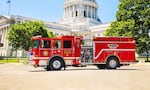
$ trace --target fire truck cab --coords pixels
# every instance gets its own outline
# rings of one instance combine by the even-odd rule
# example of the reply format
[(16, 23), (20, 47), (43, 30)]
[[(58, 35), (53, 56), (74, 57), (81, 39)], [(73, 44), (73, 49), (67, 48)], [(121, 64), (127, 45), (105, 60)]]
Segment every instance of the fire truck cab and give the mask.
[(122, 37), (97, 37), (93, 39), (89, 39), (85, 40), (83, 37), (73, 36), (60, 36), (62, 37), (48, 38), (38, 37), (34, 37), (32, 38), (33, 44), (33, 49), (32, 47), (33, 55), (32, 62), (35, 67), (45, 67), (46, 70), (61, 70), (62, 67), (66, 68), (66, 66), (77, 66), (77, 67), (81, 66), (94, 65), (98, 67), (100, 69), (106, 69), (104, 68), (111, 69), (115, 69), (118, 67), (132, 63), (135, 63), (135, 43), (133, 39), (134, 38)]

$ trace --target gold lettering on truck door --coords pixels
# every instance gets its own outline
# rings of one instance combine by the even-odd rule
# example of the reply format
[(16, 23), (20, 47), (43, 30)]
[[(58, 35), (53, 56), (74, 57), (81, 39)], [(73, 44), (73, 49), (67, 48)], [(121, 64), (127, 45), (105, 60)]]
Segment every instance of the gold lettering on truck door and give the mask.
[(70, 56), (68, 55), (72, 52), (69, 50), (65, 50), (64, 53), (66, 56)]
[(48, 51), (43, 51), (43, 56), (48, 56)]
[(108, 47), (111, 49), (115, 49), (120, 45), (116, 44), (108, 44)]

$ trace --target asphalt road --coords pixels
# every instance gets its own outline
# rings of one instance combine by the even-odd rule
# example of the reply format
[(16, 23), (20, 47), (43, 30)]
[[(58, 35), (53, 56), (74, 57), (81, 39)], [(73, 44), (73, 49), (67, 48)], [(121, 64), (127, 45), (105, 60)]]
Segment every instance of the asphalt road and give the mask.
[(46, 71), (42, 68), (33, 68), (32, 66), (19, 64), (0, 64), (0, 90), (150, 90), (150, 64), (139, 63), (141, 64), (136, 64), (122, 67), (116, 70), (98, 70), (95, 66), (91, 66), (79, 68), (70, 67), (65, 70), (57, 71)]

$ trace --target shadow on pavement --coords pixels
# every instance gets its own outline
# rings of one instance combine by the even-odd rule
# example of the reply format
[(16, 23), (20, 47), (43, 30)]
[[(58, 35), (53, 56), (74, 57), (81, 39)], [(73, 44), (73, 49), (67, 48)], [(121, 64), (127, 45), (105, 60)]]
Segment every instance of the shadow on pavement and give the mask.
[(91, 68), (86, 69), (88, 68), (84, 69), (69, 69), (63, 70), (65, 69), (60, 70), (56, 71), (58, 70), (54, 71), (50, 71), (42, 70), (34, 70), (28, 72), (62, 72), (75, 71), (133, 71), (142, 70), (140, 69), (97, 69), (93, 68), (95, 69)]
[(141, 70), (139, 69), (116, 69), (116, 71), (122, 71), (123, 70), (130, 71)]
[(28, 71), (31, 72), (48, 72), (45, 70), (31, 70), (33, 71)]

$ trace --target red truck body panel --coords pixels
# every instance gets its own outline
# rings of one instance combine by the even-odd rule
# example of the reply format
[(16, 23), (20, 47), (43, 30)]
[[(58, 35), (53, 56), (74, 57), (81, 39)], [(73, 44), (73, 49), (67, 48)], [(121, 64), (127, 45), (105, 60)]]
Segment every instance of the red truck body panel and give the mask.
[(95, 57), (95, 62), (96, 62), (106, 63), (106, 59), (107, 60), (109, 56), (116, 56), (120, 61), (120, 63), (131, 62), (135, 62), (135, 43), (133, 39), (134, 38), (130, 38), (116, 37), (98, 37), (100, 38), (95, 38), (93, 41), (95, 45), (94, 47), (95, 51), (94, 55)]
[[(82, 50), (82, 41), (83, 37), (69, 36), (61, 36), (63, 37), (48, 38), (36, 37), (32, 38), (33, 44), (33, 52), (34, 56), (33, 57), (33, 64), (35, 65), (39, 65), (40, 67), (40, 61), (44, 61), (48, 64), (50, 59), (51, 60), (54, 57), (59, 57), (63, 59), (66, 65), (78, 65), (82, 64), (81, 58), (82, 54), (81, 52)], [(90, 49), (92, 53), (91, 56), (92, 56), (91, 60), (93, 61), (89, 62), (94, 65), (97, 64), (106, 64), (108, 59), (108, 58), (112, 56), (117, 58), (118, 59), (120, 64), (123, 64), (132, 63), (136, 62), (135, 57), (135, 43), (133, 38), (123, 37), (97, 37), (92, 40), (92, 49)]]

